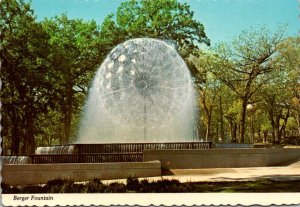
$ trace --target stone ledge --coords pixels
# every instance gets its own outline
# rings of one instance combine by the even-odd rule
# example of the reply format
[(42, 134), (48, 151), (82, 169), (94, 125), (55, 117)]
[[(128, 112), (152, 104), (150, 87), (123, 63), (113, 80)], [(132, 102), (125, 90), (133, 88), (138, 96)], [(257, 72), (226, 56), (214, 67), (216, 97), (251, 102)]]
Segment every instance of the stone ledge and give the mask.
[(293, 149), (274, 148), (270, 149), (221, 149), (199, 150), (151, 150), (144, 152), (144, 161), (157, 160), (161, 160), (162, 169), (190, 169), (213, 168), (228, 168), (251, 167), (261, 167), (281, 165), (300, 158), (300, 149)]
[(41, 184), (47, 183), (50, 179), (70, 179), (76, 182), (87, 181), (97, 178), (101, 180), (118, 179), (126, 178), (130, 176), (135, 177), (146, 177), (161, 176), (161, 163), (158, 161), (152, 161), (150, 162), (122, 163), (94, 163), (88, 164), (84, 163), (52, 164), (25, 164), (17, 165), (19, 164), (4, 165), (2, 169), (2, 182), (11, 185)]

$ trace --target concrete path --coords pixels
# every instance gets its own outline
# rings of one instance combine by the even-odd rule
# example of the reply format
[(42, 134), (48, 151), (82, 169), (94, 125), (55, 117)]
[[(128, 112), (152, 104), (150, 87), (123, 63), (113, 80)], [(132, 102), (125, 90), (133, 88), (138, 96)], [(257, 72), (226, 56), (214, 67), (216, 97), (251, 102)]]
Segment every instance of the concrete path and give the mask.
[[(222, 168), (200, 169), (180, 169), (164, 171), (162, 177), (151, 177), (147, 178), (150, 181), (155, 181), (163, 179), (175, 179), (181, 182), (209, 182), (232, 181), (244, 181), (264, 179), (268, 179), (281, 181), (286, 180), (300, 180), (300, 158), (299, 161), (287, 166), (269, 167), (262, 167), (240, 168)], [(126, 179), (119, 179), (117, 180), (109, 180), (103, 181), (104, 183), (119, 182), (126, 183)], [(140, 180), (145, 179), (145, 178), (140, 178)]]

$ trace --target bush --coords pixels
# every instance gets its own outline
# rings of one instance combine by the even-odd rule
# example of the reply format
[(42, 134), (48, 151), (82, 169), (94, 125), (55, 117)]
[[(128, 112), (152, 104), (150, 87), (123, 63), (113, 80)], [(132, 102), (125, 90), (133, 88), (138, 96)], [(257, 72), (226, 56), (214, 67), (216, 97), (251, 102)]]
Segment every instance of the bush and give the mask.
[(114, 182), (116, 183), (112, 183), (108, 185), (105, 191), (105, 193), (122, 193), (126, 192), (126, 185), (122, 183), (118, 183)]
[(27, 185), (22, 187), (21, 188), (21, 193), (28, 194), (32, 194), (45, 193), (45, 189), (41, 186), (37, 185)]
[(47, 182), (46, 186), (44, 186), (46, 194), (47, 193), (59, 193), (61, 189), (64, 184), (65, 181), (61, 179), (53, 179), (55, 180), (51, 180)]
[(89, 193), (101, 193), (105, 192), (106, 188), (108, 187), (102, 183), (99, 179), (95, 178), (95, 179), (89, 182), (85, 187), (84, 192)]
[(60, 193), (81, 193), (83, 191), (84, 187), (84, 185), (82, 184), (76, 184), (72, 181), (70, 180), (66, 180), (63, 185), (59, 192)]
[(179, 192), (178, 189), (179, 186), (182, 185), (178, 180), (160, 180), (162, 181), (157, 181), (156, 185), (155, 192), (162, 192), (160, 193), (167, 192)]
[(12, 187), (4, 183), (1, 183), (2, 194), (16, 194), (21, 193), (21, 190), (15, 187)]
[(148, 193), (161, 193), (184, 192), (300, 192), (300, 181), (278, 181), (265, 180), (241, 182), (195, 182), (181, 183), (177, 180), (162, 180), (150, 182), (144, 179), (140, 181), (136, 178), (129, 177), (127, 180), (127, 184), (119, 183), (115, 182), (108, 185), (104, 184), (97, 178), (85, 184), (77, 184), (70, 180), (65, 180), (57, 179), (49, 181), (45, 186), (36, 185), (32, 185), (13, 187), (3, 183), (1, 183), (2, 191), (3, 194), (31, 193), (123, 193), (127, 192)]
[(140, 184), (138, 179), (136, 178), (128, 177), (127, 179), (127, 183), (126, 188), (127, 186), (127, 191), (132, 192), (140, 192), (141, 185)]

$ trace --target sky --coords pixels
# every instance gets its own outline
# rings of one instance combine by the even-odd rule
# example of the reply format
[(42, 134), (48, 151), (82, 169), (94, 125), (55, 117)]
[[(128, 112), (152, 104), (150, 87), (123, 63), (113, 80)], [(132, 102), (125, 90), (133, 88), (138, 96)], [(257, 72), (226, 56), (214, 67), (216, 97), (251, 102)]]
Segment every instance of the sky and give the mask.
[[(298, 0), (180, 0), (180, 2), (186, 2), (191, 6), (191, 10), (194, 11), (194, 18), (198, 20), (204, 25), (206, 33), (212, 44), (223, 42), (229, 42), (239, 35), (244, 30), (248, 30), (252, 27), (258, 29), (264, 26), (275, 32), (279, 25), (287, 24), (286, 36), (294, 36), (300, 33), (300, 20), (299, 18), (300, 12)], [(107, 14), (116, 13), (118, 7), (123, 0), (32, 0), (31, 5), (38, 20), (42, 20), (46, 17), (48, 18), (65, 13), (66, 13), (69, 18), (81, 18), (85, 20), (96, 20), (100, 25)]]

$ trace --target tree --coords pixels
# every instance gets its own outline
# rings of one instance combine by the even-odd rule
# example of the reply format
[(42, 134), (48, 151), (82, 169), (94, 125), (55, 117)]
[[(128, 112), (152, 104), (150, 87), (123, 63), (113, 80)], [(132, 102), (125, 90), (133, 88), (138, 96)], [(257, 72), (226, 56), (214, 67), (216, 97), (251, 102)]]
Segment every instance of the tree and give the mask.
[(29, 4), (21, 0), (13, 0), (11, 1), (2, 1), (0, 5), (0, 10), (1, 18), (0, 22), (1, 28), (1, 41), (0, 45), (1, 49), (1, 77), (2, 81), (1, 99), (3, 106), (2, 111), (3, 119), (2, 123), (3, 129), (3, 138), (11, 141), (10, 143), (11, 153), (16, 155), (20, 153), (20, 148), (22, 154), (29, 154), (33, 152), (35, 148), (36, 119), (40, 113), (47, 111), (50, 103), (51, 91), (51, 85), (47, 78), (47, 66), (49, 65), (48, 56), (49, 52), (48, 45), (48, 36), (43, 30), (42, 26), (36, 22)]
[(287, 78), (289, 81), (288, 89), (286, 90), (292, 91), (291, 104), (292, 109), (295, 119), (297, 122), (298, 133), (298, 137), (300, 137), (300, 37), (299, 35), (295, 37), (290, 37), (288, 38), (284, 41), (282, 43), (279, 47), (279, 51), (282, 57), (283, 57), (282, 62), (284, 68), (286, 69), (287, 73)]
[(196, 84), (199, 96), (199, 104), (205, 116), (203, 116), (203, 120), (206, 127), (205, 140), (208, 141), (211, 137), (213, 112), (215, 107), (217, 107), (217, 99), (219, 98), (221, 102), (220, 89), (220, 81), (210, 72), (209, 72), (212, 66), (211, 64), (213, 60), (213, 55), (199, 51), (197, 55), (191, 55), (188, 60), (192, 64), (197, 68), (196, 80), (197, 79), (202, 81), (197, 81), (197, 84)]
[(291, 106), (290, 108), (290, 102), (292, 95), (289, 90), (289, 82), (285, 68), (273, 74), (272, 80), (266, 85), (261, 90), (260, 94), (262, 102), (262, 107), (268, 115), (269, 120), (272, 128), (272, 139), (273, 143), (279, 142), (283, 133), (285, 126), (290, 115)]
[[(190, 6), (185, 3), (183, 4), (175, 0), (159, 0), (155, 1), (141, 0), (130, 0), (121, 3), (114, 19), (114, 15), (107, 16), (101, 27), (101, 39), (111, 43), (111, 47), (128, 39), (142, 37), (157, 38), (173, 44), (184, 58), (188, 57), (192, 53), (196, 53), (199, 48), (200, 44), (205, 44), (209, 46), (210, 42), (205, 33), (203, 25), (198, 20), (193, 19), (194, 13), (190, 10)], [(189, 65), (189, 68), (194, 76), (196, 73), (195, 68)]]
[(278, 50), (277, 51), (278, 45), (283, 41), (283, 30), (279, 29), (276, 33), (272, 34), (266, 29), (263, 28), (258, 31), (245, 31), (236, 39), (231, 44), (231, 45), (223, 43), (219, 45), (215, 48), (216, 61), (214, 63), (214, 67), (212, 67), (212, 72), (234, 92), (242, 102), (240, 126), (241, 126), (240, 135), (240, 141), (243, 143), (245, 139), (245, 126), (247, 109), (247, 105), (256, 100), (251, 100), (261, 87), (270, 81), (270, 74), (278, 69), (276, 66), (277, 62)]
[(42, 22), (44, 30), (47, 32), (50, 37), (50, 42), (52, 49), (52, 78), (55, 82), (56, 102), (59, 103), (59, 110), (61, 111), (64, 130), (64, 136), (60, 143), (65, 144), (69, 143), (72, 132), (72, 125), (74, 125), (74, 114), (78, 115), (88, 91), (89, 85), (94, 75), (95, 69), (102, 61), (103, 57), (100, 40), (99, 39), (99, 29), (95, 21), (85, 22), (80, 19), (70, 20), (65, 14), (51, 19), (46, 19)]

